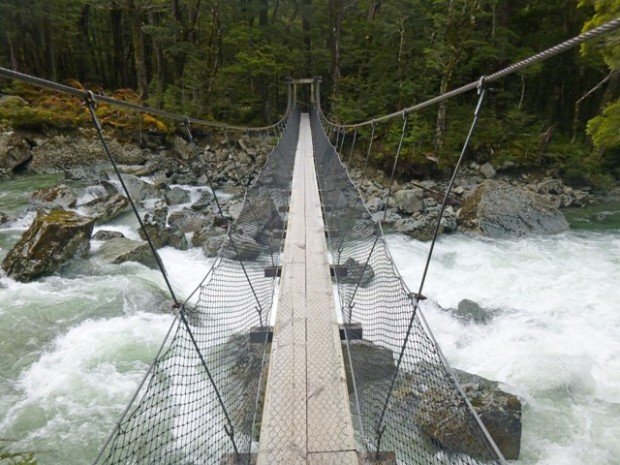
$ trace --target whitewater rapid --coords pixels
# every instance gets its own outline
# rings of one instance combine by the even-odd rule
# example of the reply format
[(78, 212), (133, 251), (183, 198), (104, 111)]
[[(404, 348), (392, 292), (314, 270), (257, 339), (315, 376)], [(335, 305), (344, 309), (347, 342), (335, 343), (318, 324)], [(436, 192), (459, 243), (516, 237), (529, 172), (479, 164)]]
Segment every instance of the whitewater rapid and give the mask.
[[(618, 279), (620, 275), (620, 236), (617, 229), (606, 231), (575, 230), (555, 236), (507, 240), (492, 240), (454, 235), (439, 238), (424, 294), (429, 297), (422, 310), (451, 365), (501, 382), (503, 388), (520, 396), (524, 402), (522, 455), (518, 465), (620, 465), (620, 323)], [(173, 319), (164, 281), (158, 272), (136, 263), (106, 264), (93, 259), (72, 261), (60, 274), (24, 284), (0, 275), (0, 438), (13, 439), (12, 448), (35, 451), (40, 465), (67, 465), (91, 463), (128, 403), (159, 347)], [(213, 264), (198, 247), (183, 251), (165, 247), (159, 251), (175, 291), (181, 297), (189, 295)], [(411, 288), (416, 290), (428, 245), (401, 235), (389, 235), (387, 241), (400, 272)], [(487, 325), (466, 324), (445, 311), (467, 298), (497, 312)], [(34, 215), (28, 214), (0, 230), (0, 260), (32, 220)], [(14, 213), (26, 208), (25, 185), (11, 191), (0, 191), (0, 200)], [(113, 229), (137, 240), (135, 219), (127, 215), (96, 229)], [(56, 180), (42, 177), (37, 182), (50, 185)], [(200, 192), (191, 190), (192, 202)], [(93, 250), (101, 245), (93, 240)]]
[[(442, 237), (436, 247), (424, 294), (433, 302), (422, 307), (428, 322), (450, 363), (455, 367), (502, 382), (505, 389), (520, 396), (524, 402), (521, 464), (552, 465), (620, 465), (620, 287), (620, 235), (612, 232), (600, 233), (571, 231), (562, 235), (505, 240), (490, 240), (457, 235)], [(428, 245), (400, 235), (392, 235), (387, 238), (396, 265), (411, 288), (417, 289)], [(457, 307), (459, 301), (466, 298), (474, 300), (485, 308), (497, 310), (495, 318), (487, 325), (467, 324), (452, 317), (447, 309)]]

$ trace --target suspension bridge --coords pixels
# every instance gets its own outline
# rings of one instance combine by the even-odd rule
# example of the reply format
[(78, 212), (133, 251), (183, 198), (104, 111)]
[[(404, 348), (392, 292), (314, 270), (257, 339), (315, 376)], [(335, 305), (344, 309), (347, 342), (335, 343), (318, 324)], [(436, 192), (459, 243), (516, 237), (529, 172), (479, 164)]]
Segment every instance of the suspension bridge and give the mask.
[[(620, 27), (620, 18), (452, 91), (403, 110), (360, 123), (341, 125), (330, 122), (320, 107), (320, 78), (289, 81), (288, 105), (283, 118), (272, 126), (249, 128), (211, 122), (145, 107), (1, 68), (0, 76), (83, 98), (104, 149), (140, 222), (141, 216), (124, 184), (97, 117), (97, 101), (179, 121), (204, 169), (208, 185), (213, 188), (209, 164), (193, 138), (191, 125), (203, 125), (226, 131), (245, 131), (277, 137), (278, 141), (253, 184), (245, 190), (243, 208), (237, 220), (228, 224), (227, 237), (212, 267), (192, 295), (180, 299), (176, 295), (152, 241), (147, 237), (174, 303), (175, 318), (149, 370), (93, 463), (98, 464), (283, 464), (498, 464), (506, 462), (454, 375), (419, 308), (441, 218), (437, 222), (419, 288), (412, 293), (398, 273), (385, 242), (380, 224), (368, 212), (340, 157), (345, 139), (348, 135), (352, 154), (361, 126), (372, 127), (365, 160), (371, 153), (375, 123), (402, 117), (401, 136), (392, 171), (393, 179), (407, 126), (407, 114), (466, 92), (479, 91), (472, 122), (442, 204), (443, 214), (453, 182), (466, 152), (490, 83)], [(310, 112), (302, 112), (297, 101), (297, 86), (310, 85)], [(225, 216), (214, 188), (214, 205), (225, 222)]]

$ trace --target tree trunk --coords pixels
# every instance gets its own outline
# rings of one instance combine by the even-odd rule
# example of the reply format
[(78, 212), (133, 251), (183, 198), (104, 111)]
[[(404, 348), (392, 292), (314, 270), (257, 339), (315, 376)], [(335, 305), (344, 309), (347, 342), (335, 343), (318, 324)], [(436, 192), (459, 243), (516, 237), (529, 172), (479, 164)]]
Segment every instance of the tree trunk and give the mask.
[(18, 69), (18, 64), (13, 42), (9, 32), (7, 30), (6, 35), (7, 43), (9, 51), (10, 58), (12, 70), (17, 71)]
[(136, 76), (136, 81), (138, 93), (142, 99), (147, 96), (147, 86), (148, 86), (145, 60), (144, 45), (144, 39), (141, 27), (141, 15), (135, 4), (134, 0), (127, 0), (127, 5), (131, 27), (132, 42), (134, 51), (134, 61)]
[[(439, 158), (440, 154), (443, 149), (446, 128), (447, 106), (446, 100), (439, 103), (438, 108), (436, 124), (435, 143), (435, 149), (437, 158)], [(448, 91), (452, 75), (454, 63), (451, 58), (443, 73), (440, 86), (439, 95), (446, 93)]]
[(112, 35), (113, 47), (113, 56), (112, 60), (114, 87), (118, 88), (123, 87), (127, 87), (127, 74), (123, 51), (122, 11), (116, 4), (110, 11), (110, 23)]
[(311, 40), (311, 16), (312, 0), (304, 0), (303, 2), (301, 14), (302, 22), (302, 31), (304, 48), (305, 60), (305, 72), (306, 76), (310, 77), (312, 72)]
[(343, 16), (343, 0), (329, 0), (329, 8), (331, 31), (331, 68), (332, 90), (333, 95), (336, 95), (337, 86), (341, 76), (340, 67), (341, 65), (340, 60), (341, 32)]
[(268, 0), (260, 0), (259, 21), (259, 26), (264, 27), (268, 26), (268, 8), (269, 8), (268, 4)]

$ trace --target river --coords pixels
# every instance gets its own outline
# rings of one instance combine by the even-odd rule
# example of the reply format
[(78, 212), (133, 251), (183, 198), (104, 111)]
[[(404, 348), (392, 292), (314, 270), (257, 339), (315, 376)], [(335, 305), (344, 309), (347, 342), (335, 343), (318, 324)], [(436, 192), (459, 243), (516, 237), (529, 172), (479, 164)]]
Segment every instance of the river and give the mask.
[[(570, 212), (571, 231), (559, 235), (507, 240), (490, 240), (457, 235), (440, 237), (424, 293), (439, 305), (427, 303), (423, 309), (432, 329), (451, 365), (502, 382), (503, 388), (520, 396), (524, 402), (522, 455), (518, 465), (564, 464), (620, 465), (620, 290), (620, 204), (600, 208)], [(11, 448), (35, 451), (40, 465), (68, 465), (90, 463), (124, 408), (156, 352), (172, 320), (163, 281), (157, 272), (134, 262), (111, 266), (93, 259), (72, 261), (60, 274), (23, 285), (0, 274), (0, 438), (9, 439)], [(29, 191), (57, 183), (58, 175), (24, 176), (0, 185), (0, 210), (21, 218), (0, 229), (0, 261), (32, 221), (33, 213), (24, 214)], [(184, 252), (165, 247), (160, 252), (176, 291), (181, 296), (189, 294), (200, 281), (212, 263), (196, 248)], [(428, 245), (401, 235), (390, 235), (387, 239), (398, 267), (411, 288), (416, 289)], [(484, 307), (495, 310), (493, 319), (485, 325), (463, 323), (441, 308), (455, 307), (464, 298), (474, 300)], [(126, 214), (104, 227), (121, 231), (131, 238), (137, 237), (133, 217)]]

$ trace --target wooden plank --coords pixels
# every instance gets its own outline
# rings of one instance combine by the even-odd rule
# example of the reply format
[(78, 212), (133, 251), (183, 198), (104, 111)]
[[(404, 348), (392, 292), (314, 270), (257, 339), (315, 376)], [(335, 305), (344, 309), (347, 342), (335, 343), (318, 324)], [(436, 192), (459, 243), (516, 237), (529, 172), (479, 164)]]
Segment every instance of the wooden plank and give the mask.
[(358, 464), (341, 348), (339, 330), (334, 302), (323, 220), (316, 176), (308, 114), (303, 114), (300, 123), (300, 133), (294, 168), (291, 198), (280, 285), (280, 295), (274, 331), (258, 456), (257, 465), (323, 464), (327, 465)]

